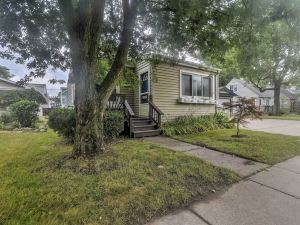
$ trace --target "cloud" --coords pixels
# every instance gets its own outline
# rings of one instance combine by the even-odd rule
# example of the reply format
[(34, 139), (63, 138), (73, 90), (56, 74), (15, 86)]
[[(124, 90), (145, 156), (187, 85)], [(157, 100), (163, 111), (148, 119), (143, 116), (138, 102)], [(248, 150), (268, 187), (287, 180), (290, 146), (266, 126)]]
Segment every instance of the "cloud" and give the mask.
[[(67, 82), (68, 78), (68, 71), (65, 72), (58, 69), (59, 70), (54, 70), (50, 68), (48, 68), (46, 72), (46, 75), (42, 78), (33, 78), (31, 82), (32, 83), (42, 83), (47, 85), (47, 89), (49, 97), (50, 96), (56, 96), (60, 90), (60, 87), (65, 87), (66, 83), (64, 84), (50, 84), (48, 81), (53, 78), (61, 80), (65, 80)], [(3, 59), (0, 58), (0, 65), (5, 66), (9, 69), (11, 73), (15, 75), (12, 79), (13, 81), (17, 81), (24, 77), (25, 75), (29, 73), (29, 71), (25, 65), (15, 63), (14, 61)]]

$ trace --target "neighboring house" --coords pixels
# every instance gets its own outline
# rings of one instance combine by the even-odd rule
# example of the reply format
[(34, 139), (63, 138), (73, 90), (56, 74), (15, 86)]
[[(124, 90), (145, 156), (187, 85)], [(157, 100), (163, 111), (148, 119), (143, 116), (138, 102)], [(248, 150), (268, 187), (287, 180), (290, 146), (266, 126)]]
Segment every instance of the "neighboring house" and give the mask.
[[(281, 112), (286, 113), (292, 112), (296, 112), (297, 102), (297, 95), (291, 91), (287, 89), (283, 88), (281, 88), (280, 93), (280, 108)], [(272, 97), (273, 102), (274, 100), (274, 90), (269, 90), (265, 92), (269, 93)]]
[[(13, 91), (22, 90), (31, 89), (31, 88), (42, 94), (43, 97), (45, 98), (46, 104), (40, 105), (39, 115), (42, 115), (42, 111), (44, 107), (45, 108), (49, 107), (50, 101), (47, 95), (47, 93), (46, 84), (34, 84), (30, 83), (26, 86), (24, 87), (17, 84), (16, 82), (2, 78), (0, 78), (0, 92), (5, 91)], [(7, 111), (7, 108), (0, 108), (0, 113), (3, 112)]]
[[(10, 80), (5, 79), (0, 77), (0, 93), (2, 92), (16, 90), (25, 90), (25, 88), (16, 84), (16, 83)], [(0, 105), (0, 115), (8, 110), (7, 109), (5, 106), (5, 108), (1, 107), (1, 104)], [(1, 103), (1, 99), (0, 98), (0, 103)]]
[[(267, 90), (263, 92), (262, 92), (252, 84), (246, 81), (238, 79), (233, 79), (225, 86), (231, 90), (240, 97), (252, 98), (255, 99), (255, 105), (261, 109), (267, 112), (271, 112), (272, 109), (274, 104), (274, 90)], [(282, 88), (280, 92), (280, 107), (281, 111), (286, 112), (296, 112), (297, 110), (297, 95), (291, 91), (287, 89)]]
[(298, 96), (294, 93), (287, 89), (281, 89), (280, 94), (280, 107), (283, 112), (296, 112), (297, 102), (297, 98)]
[[(115, 96), (120, 96), (126, 100), (125, 109), (127, 118), (135, 118), (129, 121), (128, 120), (131, 136), (138, 137), (155, 135), (160, 133), (160, 125), (162, 121), (172, 120), (177, 117), (192, 115), (196, 116), (208, 114), (212, 114), (216, 112), (216, 106), (219, 95), (218, 91), (219, 89), (218, 81), (220, 70), (203, 65), (199, 63), (184, 61), (176, 61), (166, 58), (154, 64), (149, 61), (144, 61), (138, 64), (136, 70), (136, 75), (140, 82), (136, 87), (123, 86), (115, 88)], [(113, 104), (113, 102), (119, 103), (121, 98), (111, 98), (108, 102), (108, 108), (117, 108), (123, 104)], [(65, 95), (70, 97), (70, 94)]]
[(51, 102), (48, 96), (46, 84), (29, 83), (28, 83), (25, 88), (32, 88), (37, 91), (43, 95), (46, 101), (46, 104), (40, 105), (39, 116), (42, 116), (44, 114), (43, 111), (49, 109), (47, 108), (51, 108)]
[(61, 104), (60, 104), (62, 108), (64, 108), (68, 107), (68, 91), (67, 87), (61, 87), (60, 90), (60, 96)]
[(217, 104), (218, 111), (222, 111), (229, 114), (231, 117), (232, 113), (232, 109), (226, 109), (226, 106), (225, 108), (224, 103), (231, 103), (238, 100), (238, 95), (236, 94), (231, 90), (226, 87), (219, 87), (219, 93), (218, 106)]
[(250, 99), (250, 98), (254, 99), (255, 104), (260, 110), (269, 111), (274, 104), (274, 96), (273, 92), (268, 90), (269, 91), (262, 92), (252, 84), (246, 81), (239, 79), (235, 79), (234, 77), (226, 86), (226, 87), (240, 97), (244, 97)]

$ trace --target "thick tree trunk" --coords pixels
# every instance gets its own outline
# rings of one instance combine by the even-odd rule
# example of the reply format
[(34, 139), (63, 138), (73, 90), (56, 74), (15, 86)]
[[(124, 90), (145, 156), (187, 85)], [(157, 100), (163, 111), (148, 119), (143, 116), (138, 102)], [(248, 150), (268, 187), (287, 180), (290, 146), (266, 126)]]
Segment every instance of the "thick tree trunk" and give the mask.
[[(93, 68), (87, 68), (87, 70), (79, 72), (76, 77), (75, 102), (76, 124), (75, 140), (74, 147), (74, 154), (76, 157), (81, 156), (87, 157), (91, 157), (103, 150), (103, 114), (105, 109), (99, 107), (98, 94), (95, 87), (95, 82), (96, 74)], [(84, 66), (81, 68), (85, 68)]]
[(104, 12), (105, 0), (79, 0), (76, 6), (72, 0), (59, 0), (59, 4), (70, 39), (70, 52), (75, 83), (75, 104), (76, 124), (74, 150), (74, 156), (92, 157), (103, 149), (103, 115), (106, 107), (99, 107), (99, 96), (96, 87), (96, 83), (97, 73), (96, 69), (98, 49), (103, 22)]
[(280, 94), (281, 82), (279, 81), (275, 81), (274, 84), (274, 109), (273, 111), (274, 115), (278, 115), (276, 116), (280, 115)]
[(70, 38), (72, 65), (75, 81), (75, 101), (76, 125), (74, 151), (75, 156), (91, 157), (97, 153), (102, 151), (104, 143), (103, 121), (103, 117), (105, 110), (107, 101), (110, 96), (112, 91), (116, 84), (121, 71), (124, 67), (126, 62), (131, 39), (133, 35), (133, 30), (136, 18), (138, 0), (122, 0), (124, 17), (123, 24), (123, 29), (121, 33), (121, 41), (118, 47), (116, 55), (110, 70), (101, 84), (96, 87), (96, 65), (97, 53), (103, 20), (105, 0), (82, 0), (78, 2), (77, 10), (72, 10), (73, 4), (72, 0), (59, 0), (61, 10), (65, 16), (65, 21)]

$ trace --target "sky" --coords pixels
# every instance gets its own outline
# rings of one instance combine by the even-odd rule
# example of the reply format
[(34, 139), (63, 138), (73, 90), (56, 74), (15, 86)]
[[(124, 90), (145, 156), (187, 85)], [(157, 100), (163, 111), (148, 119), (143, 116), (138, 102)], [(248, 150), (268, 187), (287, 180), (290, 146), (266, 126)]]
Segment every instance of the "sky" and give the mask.
[[(67, 83), (68, 76), (68, 71), (65, 72), (60, 70), (54, 70), (50, 68), (48, 68), (45, 77), (41, 78), (33, 78), (31, 82), (32, 83), (37, 83), (46, 84), (47, 86), (47, 91), (49, 96), (56, 96), (60, 90), (60, 87), (65, 87), (66, 83), (64, 84), (50, 84), (48, 81), (53, 78), (61, 80), (61, 79), (66, 81)], [(21, 64), (17, 64), (13, 61), (8, 60), (0, 58), (0, 65), (4, 66), (11, 70), (9, 72), (15, 75), (12, 79), (13, 81), (17, 81), (24, 77), (25, 75), (29, 73), (29, 71), (26, 66)]]

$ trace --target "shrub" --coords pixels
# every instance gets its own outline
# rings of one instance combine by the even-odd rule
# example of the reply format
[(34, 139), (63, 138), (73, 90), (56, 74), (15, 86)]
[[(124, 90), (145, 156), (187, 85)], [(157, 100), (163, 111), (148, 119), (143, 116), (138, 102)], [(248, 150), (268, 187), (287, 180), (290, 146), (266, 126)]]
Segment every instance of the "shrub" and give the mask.
[(22, 100), (20, 101), (15, 103), (11, 105), (10, 106), (11, 116), (12, 114), (13, 119), (17, 121), (20, 125), (22, 127), (33, 127), (35, 123), (38, 118), (39, 105), (35, 102), (26, 100)]
[(203, 132), (209, 130), (228, 128), (232, 128), (233, 124), (229, 122), (229, 118), (223, 113), (218, 112), (213, 115), (193, 116), (184, 116), (178, 117), (175, 119), (171, 121), (164, 123), (162, 127), (164, 134), (169, 135), (167, 136), (180, 135), (191, 134)]
[(113, 139), (119, 136), (119, 135), (124, 129), (124, 114), (117, 111), (107, 111), (104, 117), (104, 129), (105, 137), (108, 139)]
[[(48, 123), (49, 127), (65, 138), (69, 141), (72, 142), (74, 141), (75, 133), (75, 129), (76, 123), (74, 110), (72, 109), (54, 109), (49, 115)], [(118, 112), (106, 112), (104, 116), (104, 135), (106, 140), (111, 139), (118, 137), (121, 132), (123, 131), (124, 127), (124, 117), (122, 113)]]
[(64, 108), (62, 109), (56, 109), (52, 111), (49, 113), (48, 124), (50, 128), (51, 128), (70, 142), (74, 142), (75, 130), (76, 123), (75, 118), (75, 114), (73, 109)]
[(4, 123), (2, 124), (7, 124), (13, 122), (13, 119), (11, 114), (7, 113), (3, 113), (0, 117), (0, 122)]

